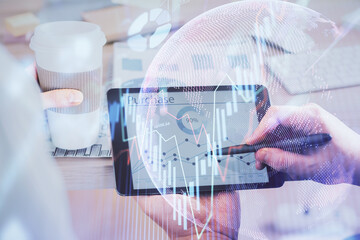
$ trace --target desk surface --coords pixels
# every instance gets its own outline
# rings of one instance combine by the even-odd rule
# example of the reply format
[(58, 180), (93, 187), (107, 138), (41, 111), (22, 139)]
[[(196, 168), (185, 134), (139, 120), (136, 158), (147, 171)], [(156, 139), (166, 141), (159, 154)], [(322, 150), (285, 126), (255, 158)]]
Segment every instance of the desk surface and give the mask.
[[(246, 236), (254, 236), (258, 239), (281, 239), (280, 235), (271, 237), (263, 235), (259, 230), (268, 223), (277, 222), (280, 210), (284, 210), (283, 206), (287, 206), (295, 202), (304, 205), (304, 209), (311, 207), (319, 209), (325, 209), (326, 214), (331, 214), (331, 209), (353, 206), (351, 210), (355, 215), (360, 216), (359, 202), (360, 198), (360, 192), (358, 187), (347, 185), (341, 185), (327, 186), (306, 181), (285, 183), (282, 188), (258, 191), (252, 190), (239, 192), (241, 199), (241, 225), (240, 230), (245, 236), (240, 239), (254, 239)], [(74, 222), (80, 223), (76, 228), (77, 232), (81, 232), (80, 239), (86, 239), (100, 237), (113, 222), (120, 220), (115, 231), (131, 229), (133, 221), (129, 221), (124, 217), (118, 217), (134, 212), (139, 213), (137, 206), (133, 198), (119, 197), (111, 190), (98, 190), (94, 191), (69, 191), (69, 197), (73, 207)], [(57, 158), (56, 160), (69, 190), (86, 189), (114, 189), (115, 185), (112, 158)], [(360, 86), (350, 88), (331, 90), (328, 95), (320, 93), (314, 93), (308, 96), (310, 101), (315, 102), (334, 114), (347, 124), (351, 128), (360, 133)], [(341, 1), (335, 0), (317, 0), (310, 2), (309, 7), (323, 14), (336, 22), (340, 22), (343, 15), (360, 7), (360, 2), (356, 0)], [(24, 11), (36, 11), (36, 4), (41, 5), (42, 0), (37, 0), (29, 2), (20, 0), (0, 2), (0, 35), (4, 32), (1, 26), (4, 17)], [(5, 45), (11, 53), (20, 60), (33, 55), (32, 51), (24, 44), (10, 44)], [(303, 96), (292, 97), (284, 89), (280, 90), (271, 96), (272, 104), (283, 104), (283, 101), (302, 101)], [(112, 45), (106, 45), (104, 49), (103, 61), (104, 67), (104, 79), (106, 79), (107, 70), (112, 56)], [(279, 222), (290, 222), (301, 223), (302, 217), (300, 208), (296, 206), (298, 211), (296, 216), (291, 215), (292, 219), (281, 218)], [(143, 213), (139, 218), (139, 222), (148, 222), (151, 229), (159, 235), (159, 229), (151, 225)], [(113, 216), (110, 220), (104, 219), (93, 213), (106, 210), (108, 214)], [(360, 32), (352, 34), (346, 41), (359, 43)], [(3, 7), (2, 3), (10, 3), (13, 7), (9, 8)], [(327, 199), (328, 203), (324, 205), (323, 199)], [(292, 2), (308, 2), (304, 1), (292, 0)]]
[[(326, 91), (324, 92), (317, 92), (309, 94), (293, 96), (288, 94), (284, 88), (280, 86), (276, 92), (270, 93), (271, 94), (270, 98), (273, 105), (283, 105), (284, 103), (295, 104), (300, 104), (306, 102), (313, 102), (318, 104), (339, 118), (348, 126), (360, 134), (360, 93), (360, 86)], [(113, 162), (111, 158), (56, 158), (57, 162), (62, 171), (67, 187), (72, 190), (81, 189), (115, 188), (115, 184), (113, 168)], [(112, 45), (107, 45), (104, 50), (104, 66), (107, 66), (112, 56)], [(360, 39), (360, 32), (354, 32), (344, 40), (344, 43), (352, 42), (356, 39)], [(107, 74), (105, 70), (103, 74)]]
[[(111, 158), (57, 158), (56, 160), (62, 171), (67, 187), (72, 190), (79, 189), (90, 189), (111, 188), (115, 187), (113, 167), (113, 162)], [(320, 104), (324, 108), (334, 114), (344, 122), (348, 126), (359, 133), (360, 133), (360, 124), (359, 126), (360, 118), (359, 114), (360, 112), (360, 96), (359, 98), (360, 87), (351, 87), (353, 88), (340, 89), (331, 91), (331, 95), (334, 101), (329, 102), (324, 100), (323, 94), (319, 93), (312, 96), (312, 102)], [(343, 99), (346, 96), (353, 96), (354, 104), (345, 108), (337, 99)], [(276, 97), (274, 96), (272, 100), (274, 106), (276, 103)], [(285, 90), (282, 94), (286, 94)]]
[[(79, 189), (90, 189), (113, 188), (115, 187), (112, 158), (57, 158), (56, 161), (61, 169), (68, 189), (72, 190)], [(317, 103), (341, 119), (347, 125), (359, 133), (360, 133), (360, 86), (358, 87), (346, 88), (342, 89), (332, 90), (324, 94), (323, 92), (313, 93), (307, 96), (308, 101)], [(323, 1), (312, 1), (309, 7), (323, 13), (337, 22), (341, 21), (341, 16), (355, 9), (351, 7), (353, 5), (359, 7), (360, 5), (357, 1), (349, 1), (346, 5), (339, 4), (335, 1), (326, 1), (326, 5)], [(290, 95), (281, 87), (277, 92), (272, 94), (270, 97), (273, 105), (283, 104), (285, 102), (293, 102), (305, 97), (301, 95), (295, 97)], [(32, 52), (27, 45), (21, 44), (8, 44), (6, 46), (13, 55), (21, 59), (25, 56), (32, 56)], [(112, 57), (113, 45), (106, 45), (104, 48), (103, 60), (104, 70), (104, 75), (103, 79), (107, 78), (108, 71), (107, 70)], [(340, 43), (346, 45), (347, 42), (354, 43), (360, 39), (360, 32), (353, 31)]]

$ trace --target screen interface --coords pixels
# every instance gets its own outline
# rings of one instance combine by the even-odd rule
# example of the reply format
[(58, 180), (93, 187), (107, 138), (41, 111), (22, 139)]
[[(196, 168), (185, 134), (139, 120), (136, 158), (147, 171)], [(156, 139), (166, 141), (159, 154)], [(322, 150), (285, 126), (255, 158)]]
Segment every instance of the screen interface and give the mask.
[(251, 134), (258, 125), (255, 101), (256, 94), (255, 89), (239, 89), (233, 87), (229, 89), (218, 89), (195, 91), (181, 89), (175, 90), (163, 89), (155, 93), (123, 93), (121, 98), (123, 109), (123, 126), (126, 133), (123, 137), (123, 141), (128, 141), (132, 179), (134, 189), (172, 188), (181, 187), (189, 187), (191, 195), (196, 187), (253, 183), (267, 183), (269, 179), (267, 169), (259, 170), (255, 169), (255, 158), (254, 153), (228, 155), (224, 154), (217, 156), (211, 154), (212, 150), (219, 149), (245, 143), (245, 138)]

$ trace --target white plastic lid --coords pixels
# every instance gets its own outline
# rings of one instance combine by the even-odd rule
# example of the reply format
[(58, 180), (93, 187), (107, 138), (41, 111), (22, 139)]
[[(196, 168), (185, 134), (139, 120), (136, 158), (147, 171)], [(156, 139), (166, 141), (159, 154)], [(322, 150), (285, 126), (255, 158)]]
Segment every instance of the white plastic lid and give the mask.
[(98, 46), (101, 47), (106, 43), (106, 39), (104, 34), (98, 25), (91, 23), (80, 21), (58, 21), (56, 22), (52, 22), (39, 25), (35, 30), (33, 37), (31, 38), (30, 47), (33, 51), (56, 51), (64, 48), (68, 48), (73, 46), (78, 43), (80, 43), (85, 40), (93, 46), (96, 47)]

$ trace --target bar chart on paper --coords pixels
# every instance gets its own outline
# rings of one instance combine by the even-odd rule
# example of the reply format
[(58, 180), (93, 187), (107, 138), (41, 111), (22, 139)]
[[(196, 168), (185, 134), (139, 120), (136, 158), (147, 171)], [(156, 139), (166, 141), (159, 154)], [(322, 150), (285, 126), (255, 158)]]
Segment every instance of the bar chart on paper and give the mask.
[(50, 152), (52, 156), (57, 157), (65, 157), (70, 158), (74, 157), (89, 158), (96, 158), (111, 157), (112, 153), (111, 142), (109, 132), (108, 113), (106, 109), (107, 105), (102, 107), (103, 109), (100, 124), (100, 130), (97, 142), (87, 148), (72, 150), (64, 149), (56, 147), (52, 144), (50, 134), (48, 134), (48, 138), (50, 147)]

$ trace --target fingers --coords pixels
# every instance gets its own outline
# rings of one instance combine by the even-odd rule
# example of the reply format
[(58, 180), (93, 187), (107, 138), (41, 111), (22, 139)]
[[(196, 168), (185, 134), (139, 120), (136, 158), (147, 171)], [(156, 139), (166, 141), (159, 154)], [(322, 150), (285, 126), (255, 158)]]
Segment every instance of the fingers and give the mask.
[(54, 90), (42, 93), (42, 95), (43, 105), (44, 109), (57, 107), (55, 108), (68, 107), (75, 106), (81, 104), (83, 100), (83, 95), (81, 91), (70, 89), (60, 89), (58, 90)]
[(295, 106), (274, 106), (270, 107), (257, 128), (255, 130), (253, 134), (247, 139), (246, 144), (254, 144), (260, 142), (265, 138), (268, 133), (272, 132), (275, 128), (279, 126), (280, 124), (284, 126), (289, 127), (295, 130), (300, 130), (306, 132), (320, 132), (321, 125), (320, 118), (321, 108), (315, 104), (310, 104), (299, 107)]
[(237, 239), (238, 233), (240, 227), (241, 217), (240, 219), (241, 214), (240, 199), (239, 192), (221, 192), (214, 196), (213, 213), (213, 219), (215, 223), (212, 225), (212, 229), (216, 232), (220, 232), (225, 235), (232, 239)]
[[(197, 202), (196, 198), (182, 195), (183, 194), (176, 194), (145, 196), (134, 196), (133, 198), (144, 212), (148, 216), (161, 227), (170, 235), (174, 234), (178, 237), (182, 236), (186, 236), (195, 231), (194, 224), (199, 229), (205, 228), (204, 232), (209, 232), (214, 231), (227, 236), (232, 239), (237, 237), (238, 230), (240, 226), (240, 200), (238, 192), (221, 192), (210, 195), (202, 195), (200, 198), (200, 209), (197, 211)], [(184, 230), (183, 226), (178, 224), (178, 222), (171, 219), (175, 208), (177, 217), (187, 218), (187, 226), (192, 226), (185, 230)], [(184, 200), (186, 200), (186, 216), (184, 213)], [(169, 221), (164, 221), (164, 219), (169, 219)], [(213, 212), (210, 218), (210, 214), (213, 210)]]
[(271, 106), (268, 110), (258, 126), (255, 130), (253, 134), (247, 139), (246, 143), (249, 144), (254, 144), (263, 140), (267, 134), (273, 130), (287, 118), (297, 110), (296, 107), (286, 106)]
[(264, 148), (257, 151), (255, 155), (256, 161), (256, 167), (259, 171), (265, 167), (265, 164), (280, 172), (285, 172), (294, 175), (298, 175), (300, 170), (302, 171), (301, 167), (303, 166), (305, 168), (307, 164), (311, 162), (311, 159), (307, 156), (294, 153), (275, 148)]

